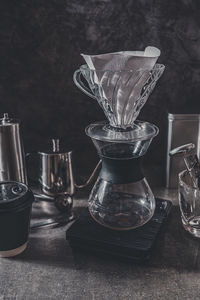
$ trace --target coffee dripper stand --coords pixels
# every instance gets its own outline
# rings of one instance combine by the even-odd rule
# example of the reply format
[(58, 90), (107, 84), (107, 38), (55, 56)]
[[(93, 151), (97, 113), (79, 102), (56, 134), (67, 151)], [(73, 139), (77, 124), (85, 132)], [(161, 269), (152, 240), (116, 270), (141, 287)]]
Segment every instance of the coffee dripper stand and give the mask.
[[(155, 207), (155, 198), (141, 169), (141, 161), (147, 150), (152, 140), (158, 133), (158, 128), (154, 125), (147, 122), (135, 121), (141, 109), (163, 72), (165, 67), (157, 63), (152, 71), (144, 70), (129, 71), (93, 70), (86, 65), (82, 65), (74, 74), (74, 82), (79, 89), (92, 98), (97, 100), (104, 112), (109, 122), (98, 122), (89, 125), (86, 129), (86, 133), (92, 140), (102, 161), (102, 167), (97, 180), (89, 196), (88, 207), (91, 217), (98, 223), (108, 228), (120, 231), (134, 229), (143, 225), (151, 219), (154, 213)], [(135, 86), (140, 92), (140, 97), (134, 99), (132, 92)], [(87, 82), (88, 87), (84, 84), (82, 77)], [(127, 109), (131, 103), (131, 108)]]
[[(72, 151), (64, 152), (66, 151), (60, 151), (60, 139), (52, 139), (52, 151), (27, 153), (27, 157), (34, 155), (39, 155), (40, 169), (39, 175), (37, 181), (33, 180), (38, 183), (30, 188), (34, 191), (35, 198), (39, 199), (39, 204), (43, 206), (43, 210), (48, 212), (47, 204), (46, 202), (53, 203), (61, 214), (55, 217), (46, 219), (45, 220), (31, 225), (31, 229), (41, 227), (52, 226), (72, 221), (74, 218), (72, 210), (73, 200), (74, 194), (77, 189), (82, 189), (88, 186), (92, 181), (102, 161), (99, 161), (90, 176), (86, 182), (80, 185), (75, 182), (73, 174)], [(29, 177), (29, 181), (33, 181)], [(42, 204), (41, 200), (45, 202)]]

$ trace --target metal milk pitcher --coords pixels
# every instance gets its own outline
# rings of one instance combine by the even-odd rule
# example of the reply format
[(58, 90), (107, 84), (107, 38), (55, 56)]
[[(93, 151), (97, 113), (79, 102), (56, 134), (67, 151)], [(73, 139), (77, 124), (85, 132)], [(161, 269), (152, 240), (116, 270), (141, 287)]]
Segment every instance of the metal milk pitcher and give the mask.
[(27, 184), (27, 179), (25, 163), (25, 157), (23, 145), (21, 136), (20, 131), (20, 121), (15, 119), (10, 119), (7, 113), (4, 113), (4, 117), (0, 119), (0, 181), (16, 181), (21, 182)]
[[(73, 174), (72, 155), (72, 151), (60, 151), (60, 143), (59, 139), (52, 139), (53, 149), (50, 151), (45, 152), (27, 153), (27, 157), (33, 154), (37, 154), (39, 157), (39, 174), (37, 180), (39, 183), (40, 188), (43, 194), (48, 196), (53, 197), (60, 195), (66, 195), (73, 196), (76, 188), (83, 188), (89, 184), (93, 178), (101, 162), (99, 162), (92, 174), (85, 184), (81, 185), (76, 185)], [(38, 196), (43, 196), (42, 194), (38, 194)]]
[(72, 167), (72, 151), (66, 152), (60, 152), (59, 145), (59, 139), (52, 139), (53, 145), (53, 152), (38, 152), (40, 164), (39, 182), (41, 186), (43, 193), (52, 196), (65, 193), (69, 195), (74, 195), (74, 183)]

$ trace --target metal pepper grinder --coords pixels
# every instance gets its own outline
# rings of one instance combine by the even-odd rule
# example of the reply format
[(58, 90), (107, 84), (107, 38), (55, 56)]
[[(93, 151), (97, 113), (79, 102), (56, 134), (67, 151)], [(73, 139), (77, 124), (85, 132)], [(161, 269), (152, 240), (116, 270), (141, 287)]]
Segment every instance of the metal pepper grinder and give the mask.
[(21, 182), (27, 184), (27, 177), (25, 163), (25, 157), (23, 145), (21, 136), (20, 131), (20, 121), (18, 120), (9, 118), (8, 114), (4, 112), (4, 116), (0, 120), (0, 181), (14, 181)]

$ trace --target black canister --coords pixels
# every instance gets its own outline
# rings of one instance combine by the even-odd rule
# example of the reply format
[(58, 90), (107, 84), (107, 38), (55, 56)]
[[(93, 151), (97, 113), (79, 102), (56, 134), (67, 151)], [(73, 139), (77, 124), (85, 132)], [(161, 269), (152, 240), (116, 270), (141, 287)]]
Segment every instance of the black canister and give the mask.
[(18, 255), (26, 249), (29, 234), (30, 220), (32, 205), (34, 198), (33, 194), (28, 188), (25, 184), (13, 181), (7, 182), (0, 182), (0, 257), (9, 257)]

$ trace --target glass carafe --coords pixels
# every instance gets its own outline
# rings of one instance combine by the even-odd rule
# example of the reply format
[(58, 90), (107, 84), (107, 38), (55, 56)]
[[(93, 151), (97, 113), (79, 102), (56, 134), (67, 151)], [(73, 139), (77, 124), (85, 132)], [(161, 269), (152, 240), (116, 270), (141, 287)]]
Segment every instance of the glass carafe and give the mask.
[(152, 192), (141, 170), (141, 161), (149, 146), (153, 137), (159, 132), (155, 125), (145, 122), (136, 121), (134, 130), (122, 130), (110, 127), (106, 122), (95, 123), (90, 125), (86, 128), (87, 135), (91, 137), (97, 149), (99, 155), (102, 161), (102, 168), (98, 178), (91, 192), (88, 205), (90, 213), (95, 220), (102, 225), (117, 230), (128, 230), (141, 226), (150, 220), (153, 215), (155, 208), (155, 200)]

